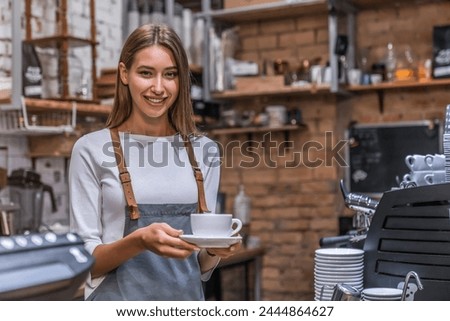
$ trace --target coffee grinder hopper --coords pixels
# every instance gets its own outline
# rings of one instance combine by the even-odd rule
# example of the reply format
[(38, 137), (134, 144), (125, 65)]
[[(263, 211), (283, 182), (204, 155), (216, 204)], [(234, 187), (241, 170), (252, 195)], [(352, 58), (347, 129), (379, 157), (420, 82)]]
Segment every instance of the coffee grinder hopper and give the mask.
[(8, 184), (11, 201), (20, 207), (19, 213), (16, 222), (17, 233), (38, 232), (42, 222), (44, 196), (46, 192), (49, 194), (52, 207), (52, 212), (57, 212), (57, 207), (52, 187), (41, 182), (39, 174), (31, 170), (23, 169), (17, 169), (12, 172), (8, 179)]

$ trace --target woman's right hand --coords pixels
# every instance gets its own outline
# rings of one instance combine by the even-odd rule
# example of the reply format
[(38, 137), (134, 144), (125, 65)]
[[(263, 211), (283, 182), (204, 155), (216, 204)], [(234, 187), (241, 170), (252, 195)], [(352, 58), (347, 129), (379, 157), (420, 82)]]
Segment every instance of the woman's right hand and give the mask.
[(201, 250), (196, 246), (186, 242), (179, 238), (183, 231), (175, 229), (170, 226), (166, 223), (154, 223), (150, 225), (139, 229), (121, 239), (111, 243), (98, 245), (93, 253), (96, 260), (91, 271), (92, 278), (103, 275), (116, 268), (126, 261), (144, 251), (149, 250), (159, 255), (166, 257), (184, 259), (191, 255), (193, 251)]
[(200, 250), (196, 245), (186, 242), (178, 237), (183, 234), (182, 230), (175, 229), (166, 223), (153, 223), (138, 230), (140, 234), (141, 243), (144, 248), (164, 257), (178, 258), (182, 259), (191, 255), (193, 251), (198, 251)]

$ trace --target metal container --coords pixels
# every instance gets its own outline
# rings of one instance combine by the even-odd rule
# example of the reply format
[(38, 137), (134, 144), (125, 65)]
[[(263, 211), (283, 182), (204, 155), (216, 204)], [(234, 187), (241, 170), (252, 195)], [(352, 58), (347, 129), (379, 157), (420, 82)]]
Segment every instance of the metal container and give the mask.
[(332, 297), (331, 296), (331, 301), (360, 301), (361, 296), (361, 292), (352, 286), (347, 284), (341, 283), (339, 283), (335, 285)]

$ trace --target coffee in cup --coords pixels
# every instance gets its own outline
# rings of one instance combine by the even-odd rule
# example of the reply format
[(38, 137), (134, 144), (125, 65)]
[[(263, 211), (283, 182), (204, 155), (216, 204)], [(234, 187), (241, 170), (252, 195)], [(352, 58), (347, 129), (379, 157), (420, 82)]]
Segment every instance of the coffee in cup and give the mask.
[(191, 219), (191, 227), (193, 235), (197, 236), (206, 237), (230, 237), (235, 235), (241, 230), (242, 226), (242, 222), (238, 219), (232, 217), (232, 214), (222, 214), (200, 213), (194, 213), (190, 215)]

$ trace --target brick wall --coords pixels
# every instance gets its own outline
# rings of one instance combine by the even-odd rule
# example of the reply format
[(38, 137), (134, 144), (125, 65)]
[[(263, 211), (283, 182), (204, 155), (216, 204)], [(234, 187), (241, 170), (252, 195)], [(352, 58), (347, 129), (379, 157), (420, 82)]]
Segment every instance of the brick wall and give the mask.
[[(221, 190), (227, 194), (227, 210), (232, 212), (232, 203), (239, 183), (244, 183), (247, 192), (252, 198), (252, 209), (251, 234), (260, 237), (267, 250), (263, 263), (262, 300), (313, 300), (313, 284), (314, 250), (318, 248), (320, 237), (336, 235), (338, 231), (338, 216), (353, 214), (345, 208), (338, 186), (339, 179), (343, 178), (345, 168), (334, 161), (329, 167), (326, 163), (311, 169), (301, 162), (292, 168), (286, 168), (286, 161), (304, 149), (306, 142), (317, 142), (325, 148), (300, 154), (315, 159), (326, 159), (335, 143), (344, 137), (344, 130), (351, 121), (370, 123), (432, 119), (443, 119), (444, 108), (450, 101), (450, 93), (448, 87), (391, 90), (384, 92), (384, 111), (380, 109), (377, 93), (371, 92), (356, 94), (349, 97), (341, 97), (328, 94), (321, 95), (247, 99), (235, 102), (233, 106), (239, 110), (252, 109), (260, 111), (269, 104), (280, 104), (301, 109), (307, 129), (289, 133), (289, 138), (293, 143), (293, 148), (285, 150), (285, 155), (277, 154), (274, 148), (269, 155), (276, 162), (276, 166), (261, 164), (252, 168), (239, 167), (239, 160), (249, 160), (237, 150), (225, 153), (225, 161), (233, 164), (233, 168), (224, 168), (222, 177)], [(327, 15), (315, 15), (306, 17), (263, 21), (242, 24), (240, 30), (241, 47), (238, 58), (258, 61), (261, 65), (266, 60), (285, 59), (293, 69), (297, 68), (302, 60), (320, 57), (323, 65), (328, 59)], [(450, 2), (427, 5), (364, 11), (357, 14), (357, 47), (369, 49), (371, 63), (382, 59), (386, 44), (391, 40), (399, 49), (408, 43), (420, 59), (432, 57), (432, 26), (450, 24), (450, 17), (445, 13), (450, 11)], [(231, 141), (253, 139), (255, 147), (264, 138), (256, 134), (251, 137), (235, 135), (220, 140), (225, 145)], [(229, 300), (243, 299), (236, 290), (240, 287), (236, 283), (224, 297)], [(236, 269), (223, 274), (226, 284), (233, 284), (233, 277), (241, 273)], [(281, 143), (285, 138), (283, 133), (272, 134), (272, 140)], [(269, 152), (260, 148), (259, 155), (261, 159)], [(332, 134), (332, 144), (327, 144), (327, 132)]]
[[(450, 101), (450, 93), (447, 87), (408, 90), (386, 91), (384, 111), (380, 112), (377, 94), (372, 92), (362, 93), (346, 98), (327, 94), (310, 96), (300, 95), (291, 97), (246, 99), (235, 103), (237, 110), (252, 109), (259, 111), (269, 104), (283, 104), (291, 108), (300, 108), (308, 128), (289, 133), (288, 140), (292, 141), (293, 148), (264, 150), (258, 143), (262, 141), (264, 135), (256, 134), (251, 137), (236, 135), (220, 139), (224, 146), (231, 141), (242, 142), (252, 138), (261, 160), (270, 156), (270, 160), (249, 168), (240, 167), (248, 158), (237, 150), (226, 152), (225, 161), (233, 165), (223, 169), (221, 190), (227, 194), (226, 210), (232, 212), (232, 202), (239, 183), (244, 183), (247, 192), (252, 198), (252, 211), (251, 234), (259, 237), (267, 248), (267, 253), (263, 261), (262, 300), (313, 300), (313, 256), (322, 236), (336, 235), (338, 228), (337, 218), (344, 213), (349, 214), (344, 207), (338, 188), (338, 181), (343, 175), (343, 168), (334, 161), (329, 167), (324, 164), (310, 169), (302, 162), (289, 163), (305, 149), (311, 141), (318, 142), (324, 149), (311, 149), (307, 155), (310, 160), (329, 160), (332, 148), (344, 135), (343, 131), (350, 121), (365, 122), (384, 122), (405, 120), (442, 119), (444, 108)], [(240, 34), (242, 40), (239, 58), (259, 61), (260, 65), (265, 60), (286, 59), (292, 68), (297, 68), (303, 59), (321, 58), (321, 63), (325, 63), (328, 57), (327, 15), (314, 15), (305, 17), (279, 20), (269, 20), (241, 25)], [(450, 24), (449, 2), (398, 9), (384, 9), (361, 12), (357, 17), (357, 40), (359, 48), (369, 48), (373, 54), (372, 61), (380, 58), (388, 40), (402, 47), (407, 41), (421, 58), (431, 56), (431, 29), (433, 25)], [(115, 66), (121, 41), (117, 35), (121, 34), (120, 19), (121, 3), (114, 1), (97, 1), (97, 18), (99, 68)], [(29, 167), (29, 161), (26, 157), (26, 139), (0, 137), (0, 145), (13, 146), (10, 150), (10, 165)], [(242, 269), (229, 269), (222, 275), (229, 289), (224, 295), (225, 300), (242, 299), (242, 283), (232, 281), (234, 276), (242, 275)], [(7, 29), (10, 4), (9, 0), (0, 0), (1, 31), (8, 33)], [(274, 145), (281, 144), (285, 139), (284, 133), (274, 133), (271, 138)], [(8, 45), (1, 41), (0, 52), (8, 52)], [(331, 143), (327, 143), (327, 132), (333, 135)]]

